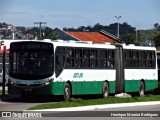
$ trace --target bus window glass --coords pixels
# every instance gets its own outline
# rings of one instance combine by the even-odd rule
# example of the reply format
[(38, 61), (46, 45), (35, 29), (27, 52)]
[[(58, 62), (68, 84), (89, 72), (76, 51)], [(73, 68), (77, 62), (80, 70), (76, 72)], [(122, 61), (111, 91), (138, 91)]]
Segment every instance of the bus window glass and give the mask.
[(60, 75), (64, 68), (65, 64), (65, 50), (67, 50), (63, 47), (57, 47), (55, 53), (55, 73), (57, 78), (59, 75)]
[(78, 58), (82, 58), (82, 50), (80, 49), (76, 49), (75, 52), (76, 56), (74, 57)]
[[(45, 49), (41, 49), (44, 48), (40, 46), (49, 46), (48, 44), (46, 45), (46, 43), (43, 43), (35, 45), (35, 43), (28, 43), (22, 42), (24, 43), (19, 43), (21, 44), (21, 48), (17, 48), (16, 46), (17, 46), (16, 42), (14, 45), (11, 46), (10, 55), (10, 70), (11, 76), (13, 73), (16, 77), (20, 78), (24, 76), (26, 76), (26, 79), (35, 79), (42, 78), (46, 76), (50, 76), (53, 72), (54, 65), (53, 48), (54, 47), (48, 47)], [(27, 46), (25, 45), (29, 46), (24, 49), (22, 49), (22, 46)], [(50, 45), (52, 45), (51, 43)], [(11, 47), (13, 46), (13, 48)]]
[(90, 56), (90, 51), (88, 49), (84, 49), (83, 52), (83, 57), (85, 58), (89, 58)]
[(160, 70), (160, 54), (158, 52), (157, 54), (157, 58), (158, 70)]

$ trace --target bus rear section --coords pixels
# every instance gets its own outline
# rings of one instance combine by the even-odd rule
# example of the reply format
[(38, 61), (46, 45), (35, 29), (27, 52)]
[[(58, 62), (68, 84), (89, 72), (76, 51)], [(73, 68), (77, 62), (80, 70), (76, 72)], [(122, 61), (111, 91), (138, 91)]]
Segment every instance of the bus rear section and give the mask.
[(116, 94), (125, 92), (126, 93), (138, 93), (139, 96), (143, 96), (147, 90), (148, 91), (153, 90), (158, 87), (158, 79), (156, 53), (156, 49), (152, 47), (148, 47), (129, 45), (116, 45), (115, 54), (115, 67), (116, 71), (115, 76), (116, 74), (115, 87), (115, 92)]
[(139, 92), (139, 95), (142, 96), (143, 96), (146, 91), (154, 90), (154, 89), (158, 87), (158, 73), (157, 66), (156, 53), (156, 49), (152, 47), (148, 47), (132, 46), (128, 46), (124, 47), (124, 61), (125, 69), (124, 74), (125, 72), (125, 92)]

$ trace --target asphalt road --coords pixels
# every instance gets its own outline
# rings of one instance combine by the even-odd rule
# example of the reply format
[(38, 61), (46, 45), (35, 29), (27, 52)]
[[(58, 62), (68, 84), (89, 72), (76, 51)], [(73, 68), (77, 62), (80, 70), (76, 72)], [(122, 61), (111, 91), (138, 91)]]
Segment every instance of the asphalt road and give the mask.
[[(46, 101), (36, 100), (31, 100), (33, 99), (26, 100), (22, 100), (20, 96), (21, 95), (7, 95), (4, 97), (0, 96), (0, 111), (22, 111), (28, 109), (28, 108), (36, 105), (41, 104)], [(45, 102), (48, 103), (48, 101)]]
[[(43, 118), (41, 119), (46, 119), (52, 117), (54, 117), (51, 119), (58, 120), (90, 120), (115, 120), (119, 119), (124, 120), (159, 120), (160, 118), (160, 109), (160, 105), (150, 105), (146, 106), (131, 107), (117, 108), (111, 108), (91, 111), (73, 112), (51, 112), (43, 115), (48, 117)], [(111, 114), (116, 114), (118, 113), (122, 114), (131, 113), (132, 115), (135, 114), (144, 114), (148, 113), (153, 114), (158, 114), (159, 116), (159, 117), (118, 117), (111, 117)]]
[(61, 101), (63, 100), (57, 97), (56, 98), (52, 96), (35, 96), (35, 95), (30, 97), (26, 99), (22, 99), (20, 95), (8, 95), (4, 96), (0, 95), (0, 111), (21, 111), (26, 110), (31, 107), (37, 105), (44, 103), (48, 103), (53, 102), (51, 103)]
[[(159, 120), (160, 118), (159, 116), (159, 118), (143, 117), (108, 117), (104, 115), (110, 113), (111, 111), (114, 112), (119, 111), (123, 112), (123, 111), (127, 112), (134, 111), (160, 111), (160, 105), (149, 105), (147, 106), (130, 107), (116, 108), (111, 108), (98, 110), (81, 112), (48, 112), (42, 115), (46, 116), (48, 117), (39, 118), (35, 118), (34, 119), (43, 120), (49, 120), (47, 119), (56, 120), (64, 120), (62, 119), (69, 120), (98, 120), (115, 120), (119, 119), (134, 120)], [(60, 100), (55, 98), (49, 97), (47, 95), (47, 99), (42, 97), (43, 98), (34, 96), (34, 99), (30, 98), (27, 100), (22, 100), (20, 97), (20, 95), (8, 95), (4, 97), (2, 96), (0, 96), (0, 111), (21, 111), (25, 110), (30, 107), (36, 105), (44, 103), (55, 102), (61, 101)], [(23, 119), (21, 118), (15, 118), (18, 119)], [(27, 118), (28, 119), (32, 119), (34, 118)], [(57, 117), (52, 117), (55, 116)], [(102, 117), (103, 116), (105, 117)]]
[[(63, 112), (46, 112), (48, 113), (41, 112), (40, 113), (42, 113), (42, 118), (35, 118), (34, 119), (35, 120), (118, 120), (116, 119), (125, 120), (159, 120), (160, 118), (160, 116), (158, 117), (119, 117), (121, 116), (115, 117), (111, 117), (110, 118), (111, 114), (115, 114), (120, 113), (120, 114), (129, 113), (135, 114), (136, 113), (144, 113), (146, 114), (147, 113), (156, 114), (160, 115), (160, 109), (160, 105), (150, 105), (146, 106), (131, 107), (117, 108), (110, 108), (101, 110), (85, 111), (80, 112), (76, 111), (68, 112), (67, 111)], [(27, 120), (30, 120), (34, 118), (28, 118), (27, 118)], [(38, 112), (35, 111), (35, 113), (39, 113)], [(22, 119), (20, 118), (15, 118), (18, 119)], [(146, 113), (145, 113), (145, 111), (148, 111)]]
[[(21, 111), (26, 110), (31, 107), (37, 105), (44, 103), (56, 102), (61, 101), (63, 100), (61, 98), (57, 98), (56, 96), (56, 98), (52, 96), (35, 96), (35, 95), (30, 97), (30, 98), (24, 100), (23, 98), (22, 100), (20, 95), (6, 95), (4, 96), (0, 95), (0, 111)], [(5, 90), (8, 90), (8, 87), (5, 87)], [(2, 90), (2, 86), (0, 86), (0, 90)]]

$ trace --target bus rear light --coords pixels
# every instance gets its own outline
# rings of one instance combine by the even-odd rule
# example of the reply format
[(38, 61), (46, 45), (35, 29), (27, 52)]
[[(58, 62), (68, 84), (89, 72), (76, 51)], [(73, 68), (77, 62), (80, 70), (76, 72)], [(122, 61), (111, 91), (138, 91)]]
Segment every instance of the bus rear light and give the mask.
[(5, 51), (6, 50), (6, 46), (3, 46), (3, 50)]

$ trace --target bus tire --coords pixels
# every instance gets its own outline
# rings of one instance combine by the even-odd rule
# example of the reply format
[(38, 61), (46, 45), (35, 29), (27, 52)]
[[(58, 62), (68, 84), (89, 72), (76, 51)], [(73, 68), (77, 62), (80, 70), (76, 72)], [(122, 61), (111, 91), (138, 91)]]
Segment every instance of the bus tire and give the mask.
[(66, 83), (64, 90), (64, 100), (70, 100), (71, 96), (71, 87), (69, 83)]
[(103, 87), (103, 97), (106, 98), (109, 96), (109, 86), (107, 82), (104, 82)]
[(139, 96), (144, 96), (145, 92), (145, 87), (143, 81), (141, 81), (140, 84), (139, 92)]

